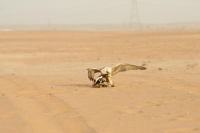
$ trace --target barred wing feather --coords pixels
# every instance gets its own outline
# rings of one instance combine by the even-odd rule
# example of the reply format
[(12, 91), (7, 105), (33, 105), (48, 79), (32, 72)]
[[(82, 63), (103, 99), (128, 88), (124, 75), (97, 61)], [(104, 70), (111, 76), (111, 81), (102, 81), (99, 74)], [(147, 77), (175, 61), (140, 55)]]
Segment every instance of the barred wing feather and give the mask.
[(120, 72), (123, 72), (129, 70), (139, 70), (137, 69), (141, 70), (145, 70), (147, 68), (140, 66), (139, 66), (128, 64), (119, 64), (117, 65), (112, 67), (112, 75), (114, 75)]
[(94, 68), (90, 68), (92, 69), (87, 69), (88, 71), (88, 78), (93, 81), (94, 81), (94, 77), (95, 73), (100, 72), (100, 69)]

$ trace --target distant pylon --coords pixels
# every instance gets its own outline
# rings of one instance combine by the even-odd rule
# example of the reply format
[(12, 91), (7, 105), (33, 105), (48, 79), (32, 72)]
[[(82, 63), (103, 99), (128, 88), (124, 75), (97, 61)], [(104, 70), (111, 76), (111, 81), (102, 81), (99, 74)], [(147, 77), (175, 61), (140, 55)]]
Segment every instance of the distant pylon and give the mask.
[(140, 22), (140, 20), (138, 8), (137, 0), (132, 0), (131, 6), (130, 21), (130, 27), (132, 30), (133, 24), (134, 24), (139, 26)]

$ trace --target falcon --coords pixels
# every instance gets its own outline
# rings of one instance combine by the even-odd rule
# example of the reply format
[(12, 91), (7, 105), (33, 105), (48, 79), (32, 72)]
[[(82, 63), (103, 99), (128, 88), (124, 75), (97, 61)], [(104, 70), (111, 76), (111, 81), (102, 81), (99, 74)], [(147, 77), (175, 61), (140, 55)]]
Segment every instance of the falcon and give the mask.
[[(114, 66), (110, 67), (96, 68), (90, 68), (86, 69), (88, 70), (88, 76), (89, 80), (94, 82), (93, 87), (114, 87), (114, 82), (112, 80), (112, 76), (113, 76), (118, 73), (121, 72), (123, 72), (129, 70), (145, 70), (146, 68), (142, 66), (138, 66), (129, 64), (120, 64), (122, 63), (118, 64)], [(100, 74), (96, 79), (94, 78), (95, 74), (96, 73), (100, 73)]]

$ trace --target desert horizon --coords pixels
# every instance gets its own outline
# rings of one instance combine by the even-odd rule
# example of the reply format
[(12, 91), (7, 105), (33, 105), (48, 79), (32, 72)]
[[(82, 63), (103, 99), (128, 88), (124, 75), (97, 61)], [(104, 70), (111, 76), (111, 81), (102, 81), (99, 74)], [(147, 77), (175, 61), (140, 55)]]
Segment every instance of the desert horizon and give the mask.
[(147, 30), (151, 31), (164, 30), (199, 30), (200, 28), (200, 23), (198, 22), (179, 22), (175, 23), (167, 23), (163, 24), (155, 23), (126, 23), (106, 24), (96, 24), (98, 23), (90, 24), (54, 24), (50, 23), (44, 24), (28, 24), (4, 25), (0, 25), (0, 31), (75, 31), (73, 30), (80, 31), (124, 31), (142, 31)]

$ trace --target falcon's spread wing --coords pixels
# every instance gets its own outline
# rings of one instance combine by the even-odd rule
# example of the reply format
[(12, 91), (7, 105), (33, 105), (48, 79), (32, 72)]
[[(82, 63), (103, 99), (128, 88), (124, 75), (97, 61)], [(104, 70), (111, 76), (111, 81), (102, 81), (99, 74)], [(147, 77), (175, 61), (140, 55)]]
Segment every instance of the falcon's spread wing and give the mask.
[(94, 81), (94, 77), (95, 73), (100, 72), (100, 69), (92, 68), (87, 69), (88, 71), (88, 78), (93, 81)]
[(112, 67), (112, 75), (114, 75), (120, 72), (121, 72), (129, 70), (136, 70), (141, 69), (139, 70), (144, 70), (147, 68), (140, 66), (139, 66), (128, 64), (119, 64), (117, 65)]

